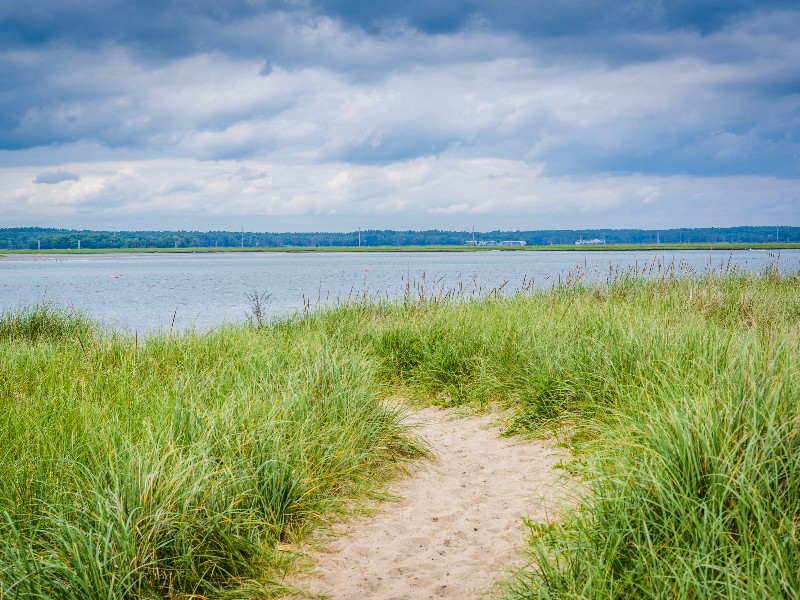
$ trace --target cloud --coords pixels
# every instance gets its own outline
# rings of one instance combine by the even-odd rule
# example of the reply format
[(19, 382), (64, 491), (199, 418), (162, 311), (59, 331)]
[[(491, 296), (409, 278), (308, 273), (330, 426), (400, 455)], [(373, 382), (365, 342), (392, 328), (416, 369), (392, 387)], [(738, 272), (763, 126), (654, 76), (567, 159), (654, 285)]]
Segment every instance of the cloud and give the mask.
[(645, 185), (637, 191), (637, 195), (641, 198), (642, 203), (646, 204), (650, 204), (657, 201), (661, 195), (661, 191), (658, 187), (650, 185)]
[(66, 181), (80, 181), (80, 175), (70, 172), (63, 171), (59, 169), (55, 171), (42, 173), (36, 176), (33, 181), (36, 184), (57, 184)]
[(405, 26), (427, 35), (447, 35), (468, 29), (480, 29), (526, 37), (561, 39), (578, 36), (589, 36), (594, 32), (692, 30), (705, 34), (717, 30), (739, 15), (762, 11), (797, 8), (794, 0), (763, 0), (755, 5), (750, 0), (730, 0), (726, 2), (711, 0), (627, 0), (611, 3), (600, 3), (583, 0), (556, 3), (549, 0), (493, 0), (409, 0), (405, 2), (374, 2), (366, 0), (256, 0), (245, 2), (226, 0), (200, 0), (188, 3), (177, 0), (157, 2), (129, 2), (122, 0), (84, 0), (80, 2), (7, 0), (0, 7), (0, 37), (8, 46), (57, 44), (88, 48), (101, 48), (109, 44), (127, 44), (148, 57), (178, 57), (220, 49), (227, 53), (254, 53), (270, 47), (270, 36), (256, 37), (241, 36), (255, 24), (272, 33), (264, 24), (288, 18), (304, 22), (326, 19), (341, 22), (346, 29), (358, 29), (372, 36), (387, 35)]
[[(739, 19), (706, 36), (693, 31), (624, 33), (630, 57), (643, 50), (648, 58), (615, 65), (542, 50), (549, 42), (482, 30), (430, 35), (402, 27), (391, 35), (371, 35), (327, 18), (304, 20), (289, 12), (248, 24), (222, 22), (218, 27), (234, 27), (249, 40), (269, 31), (276, 56), (243, 57), (215, 51), (182, 56), (151, 64), (123, 45), (106, 46), (100, 55), (90, 49), (49, 47), (33, 52), (8, 52), (0, 60), (13, 90), (0, 113), (18, 118), (0, 131), (0, 145), (10, 149), (95, 140), (112, 148), (137, 148), (154, 154), (214, 159), (285, 156), (285, 160), (384, 162), (452, 151), (544, 161), (557, 172), (627, 171), (714, 173), (748, 172), (784, 176), (797, 170), (798, 108), (790, 82), (800, 80), (800, 44), (785, 23), (800, 25), (800, 11)], [(265, 58), (272, 68), (264, 75)], [(584, 47), (573, 38), (571, 48)]]
[[(754, 196), (789, 221), (800, 219), (796, 191), (800, 169), (800, 39), (800, 12), (792, 2), (705, 2), (641, 0), (606, 5), (584, 1), (450, 0), (391, 3), (333, 0), (273, 0), (140, 3), (108, 0), (9, 2), (0, 5), (0, 158), (4, 208), (16, 203), (14, 220), (39, 219), (51, 202), (54, 218), (82, 220), (81, 226), (150, 214), (172, 219), (243, 220), (249, 215), (271, 227), (275, 219), (307, 229), (314, 222), (347, 227), (348, 219), (403, 220), (416, 227), (481, 219), (512, 222), (529, 214), (565, 227), (586, 216), (613, 222), (640, 220), (679, 222), (685, 217), (753, 220), (770, 214), (740, 196), (732, 182), (746, 182)], [(689, 198), (715, 198), (705, 213), (680, 198), (676, 189)], [(732, 194), (732, 209), (722, 203), (718, 188)], [(35, 186), (52, 181), (70, 181), (69, 185)], [(669, 206), (687, 213), (667, 215)]]
[[(28, 107), (15, 129), (5, 131), (6, 147), (98, 140), (110, 148), (133, 148), (160, 155), (187, 156), (210, 160), (255, 158), (307, 162), (344, 161), (362, 164), (381, 163), (447, 153), (468, 156), (494, 156), (544, 162), (555, 173), (614, 171), (708, 174), (745, 173), (785, 176), (798, 170), (798, 108), (790, 94), (765, 94), (760, 87), (767, 75), (762, 64), (732, 65), (683, 56), (614, 68), (591, 64), (576, 64), (567, 69), (552, 67), (526, 57), (451, 64), (444, 70), (438, 63), (390, 73), (376, 81), (349, 80), (348, 76), (324, 69), (287, 70), (276, 67), (268, 77), (258, 75), (262, 63), (247, 63), (219, 55), (199, 55), (149, 70), (117, 49), (89, 67), (88, 55), (74, 57), (75, 67), (65, 60), (63, 72), (72, 74), (52, 83), (58, 99), (98, 86), (105, 93), (91, 92), (88, 97)], [(791, 41), (773, 54), (775, 81), (784, 75), (797, 44)]]
[[(318, 165), (290, 165), (235, 161), (198, 161), (187, 159), (83, 164), (84, 175), (67, 190), (32, 184), (31, 168), (5, 168), (0, 173), (0, 226), (19, 226), (29, 214), (45, 215), (46, 225), (81, 227), (88, 217), (110, 228), (173, 227), (183, 229), (240, 228), (276, 230), (355, 230), (358, 226), (382, 228), (527, 229), (557, 227), (566, 222), (572, 227), (627, 227), (730, 226), (748, 222), (760, 224), (796, 222), (800, 209), (800, 196), (796, 180), (754, 176), (708, 177), (603, 174), (583, 177), (548, 176), (539, 165), (516, 160), (437, 158), (429, 157), (385, 165), (356, 165), (341, 163)], [(243, 167), (246, 173), (269, 173), (262, 178), (241, 177)]]

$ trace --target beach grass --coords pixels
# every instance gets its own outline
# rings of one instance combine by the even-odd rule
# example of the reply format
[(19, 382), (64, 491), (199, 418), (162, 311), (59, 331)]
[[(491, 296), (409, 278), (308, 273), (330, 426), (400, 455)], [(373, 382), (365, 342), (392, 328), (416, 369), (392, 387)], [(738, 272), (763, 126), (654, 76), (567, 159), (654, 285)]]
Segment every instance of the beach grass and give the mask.
[(48, 306), (5, 315), (0, 333), (0, 482), (0, 598), (128, 598), (271, 597), (283, 591), (278, 576), (291, 557), (281, 546), (304, 536), (312, 527), (345, 510), (346, 502), (373, 493), (395, 464), (423, 452), (401, 423), (402, 411), (381, 402), (369, 358), (340, 350), (336, 341), (300, 322), (289, 327), (230, 327), (208, 334), (155, 335), (144, 340), (104, 333)]
[(401, 394), (417, 405), (501, 406), (510, 414), (507, 433), (557, 437), (570, 446), (576, 459), (565, 467), (580, 484), (558, 522), (531, 526), (530, 565), (508, 584), (509, 598), (644, 597), (706, 598), (793, 597), (800, 595), (800, 443), (800, 276), (771, 266), (755, 275), (724, 268), (700, 276), (660, 264), (654, 274), (612, 273), (604, 283), (584, 285), (578, 273), (549, 288), (480, 295), (413, 289), (399, 302), (359, 300), (266, 324), (259, 320), (206, 333), (166, 333), (138, 339), (99, 329), (83, 316), (50, 305), (21, 309), (0, 317), (0, 597), (117, 598), (270, 598), (288, 591), (280, 577), (294, 562), (287, 546), (378, 489), (400, 462), (421, 456), (424, 450), (402, 423), (402, 410), (382, 399)]
[(581, 482), (561, 520), (544, 526), (531, 525), (530, 564), (508, 586), (508, 598), (739, 598), (800, 596), (800, 369), (800, 276), (780, 273), (775, 264), (756, 275), (741, 274), (724, 265), (715, 272), (680, 277), (668, 266), (651, 279), (617, 273), (602, 285), (582, 285), (578, 276), (549, 290), (464, 301), (442, 296), (364, 311), (355, 305), (339, 315), (339, 323), (361, 319), (357, 347), (367, 348), (379, 362), (382, 377), (422, 404), (486, 406), (494, 402), (513, 413), (507, 432), (566, 438), (577, 459), (565, 467)]
[(571, 467), (584, 480), (576, 507), (559, 524), (532, 531), (531, 566), (509, 587), (510, 598), (739, 598), (800, 596), (800, 325), (800, 278), (767, 272), (757, 277), (732, 274), (691, 279), (620, 280), (603, 287), (565, 286), (544, 294), (451, 307), (428, 306), (425, 318), (408, 317), (410, 335), (403, 335), (393, 325), (381, 335), (385, 370), (422, 395), (446, 404), (498, 402), (515, 412), (509, 432), (567, 432), (578, 461)]

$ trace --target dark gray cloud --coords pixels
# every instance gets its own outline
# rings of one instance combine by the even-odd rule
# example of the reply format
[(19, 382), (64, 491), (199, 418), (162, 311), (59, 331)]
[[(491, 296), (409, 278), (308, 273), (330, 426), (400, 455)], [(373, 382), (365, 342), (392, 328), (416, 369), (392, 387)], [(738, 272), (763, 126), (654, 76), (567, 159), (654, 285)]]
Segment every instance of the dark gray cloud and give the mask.
[(36, 176), (33, 182), (37, 184), (55, 184), (66, 181), (80, 181), (80, 174), (60, 170), (42, 173)]
[(490, 31), (513, 32), (524, 38), (565, 38), (599, 32), (606, 37), (616, 32), (690, 30), (706, 34), (722, 28), (732, 19), (754, 12), (796, 8), (795, 0), (632, 0), (601, 4), (592, 0), (493, 0), (410, 0), (403, 2), (376, 2), (371, 0), (254, 0), (246, 2), (226, 0), (138, 0), (85, 0), (79, 3), (60, 0), (6, 0), (0, 7), (0, 39), (5, 47), (43, 45), (56, 43), (95, 48), (111, 43), (135, 46), (143, 52), (173, 56), (212, 50), (258, 52), (270, 47), (270, 39), (249, 40), (245, 46), (234, 33), (241, 27), (271, 19), (280, 14), (294, 14), (304, 21), (318, 17), (330, 17), (373, 34), (388, 35), (399, 25), (405, 25), (427, 34), (451, 34), (467, 28), (483, 28)]

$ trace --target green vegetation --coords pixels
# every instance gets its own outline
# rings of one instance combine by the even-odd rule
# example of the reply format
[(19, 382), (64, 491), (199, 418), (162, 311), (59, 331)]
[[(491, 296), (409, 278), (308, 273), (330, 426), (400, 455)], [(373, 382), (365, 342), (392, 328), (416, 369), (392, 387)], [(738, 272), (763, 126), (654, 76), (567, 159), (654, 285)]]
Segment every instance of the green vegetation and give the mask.
[(512, 598), (785, 598), (800, 597), (800, 372), (796, 366), (800, 357), (800, 280), (797, 275), (780, 277), (773, 271), (760, 278), (732, 276), (664, 285), (660, 283), (611, 286), (604, 300), (582, 295), (569, 317), (584, 327), (572, 334), (572, 344), (548, 367), (539, 364), (538, 370), (560, 369), (554, 388), (559, 415), (576, 414), (579, 427), (586, 429), (585, 489), (577, 510), (560, 525), (533, 530), (533, 567), (514, 585)]
[(401, 424), (400, 413), (378, 399), (400, 393), (417, 403), (484, 407), (495, 401), (510, 411), (508, 432), (556, 436), (569, 444), (577, 458), (566, 467), (581, 480), (574, 505), (559, 523), (531, 527), (531, 564), (508, 587), (510, 598), (707, 598), (798, 597), (800, 593), (800, 346), (800, 275), (771, 268), (756, 276), (732, 272), (678, 277), (670, 267), (653, 280), (622, 273), (603, 285), (583, 286), (572, 276), (550, 290), (477, 298), (450, 291), (431, 296), (419, 286), (398, 303), (355, 302), (265, 326), (261, 320), (204, 334), (159, 335), (140, 341), (97, 330), (81, 317), (41, 307), (5, 315), (0, 323), (0, 514), (0, 597), (267, 597), (282, 593), (276, 576), (292, 562), (281, 542), (298, 539), (346, 504), (375, 490), (396, 464), (422, 452)]
[(569, 468), (585, 479), (577, 509), (559, 525), (532, 529), (532, 567), (518, 578), (509, 591), (511, 598), (716, 598), (797, 597), (800, 593), (800, 402), (800, 276), (780, 276), (772, 268), (759, 277), (720, 273), (697, 279), (673, 279), (668, 272), (655, 282), (621, 276), (603, 288), (565, 285), (547, 294), (455, 306), (413, 307), (405, 318), (381, 325), (365, 335), (377, 339), (387, 375), (395, 376), (420, 399), (434, 397), (446, 403), (498, 401), (515, 412), (510, 431), (551, 431), (568, 436), (579, 459)]
[[(701, 247), (749, 248), (755, 245), (775, 244), (779, 247), (797, 247), (800, 242), (800, 226), (745, 226), (727, 228), (687, 228), (663, 230), (617, 229), (506, 231), (475, 232), (430, 230), (420, 231), (369, 230), (346, 232), (307, 232), (285, 233), (274, 232), (186, 231), (103, 231), (36, 228), (0, 228), (0, 249), (29, 251), (123, 249), (134, 251), (160, 249), (203, 251), (245, 249), (250, 251), (262, 249), (356, 249), (379, 248), (384, 251), (400, 248), (462, 248), (471, 243), (491, 248), (504, 241), (524, 241), (528, 247), (574, 249), (578, 240), (601, 240), (610, 246), (653, 247), (659, 249)], [(593, 245), (581, 245), (580, 249), (598, 249)], [(503, 247), (511, 250), (517, 246)]]
[(421, 450), (402, 427), (400, 411), (377, 401), (379, 390), (367, 357), (346, 352), (320, 328), (301, 321), (261, 328), (241, 326), (202, 335), (156, 336), (141, 341), (98, 331), (80, 317), (44, 306), (4, 315), (0, 327), (0, 598), (128, 598), (273, 597), (283, 588), (273, 580), (291, 558), (279, 544), (297, 539), (353, 498), (372, 493), (397, 462), (420, 455)]

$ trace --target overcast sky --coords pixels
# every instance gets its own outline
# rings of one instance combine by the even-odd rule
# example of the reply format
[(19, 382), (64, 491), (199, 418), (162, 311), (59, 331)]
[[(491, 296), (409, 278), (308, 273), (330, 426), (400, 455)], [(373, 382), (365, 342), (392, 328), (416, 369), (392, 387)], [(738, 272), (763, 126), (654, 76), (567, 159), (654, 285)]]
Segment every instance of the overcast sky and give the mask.
[(0, 4), (0, 227), (33, 226), (103, 229), (244, 229), (258, 231), (351, 231), (359, 228), (468, 230), (618, 227), (664, 228), (689, 226), (800, 225), (800, 7), (797, 0), (637, 0), (610, 2), (579, 0), (349, 0), (3, 0)]

